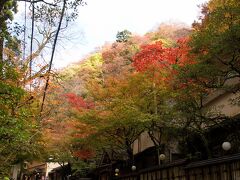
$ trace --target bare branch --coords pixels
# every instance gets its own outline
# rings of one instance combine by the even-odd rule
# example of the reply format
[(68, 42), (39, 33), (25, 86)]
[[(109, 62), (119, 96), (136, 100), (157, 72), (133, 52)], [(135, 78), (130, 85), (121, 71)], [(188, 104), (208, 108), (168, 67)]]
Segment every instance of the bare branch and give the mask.
[[(55, 50), (56, 46), (59, 33), (60, 32), (63, 18), (66, 6), (66, 0), (64, 0), (61, 14), (61, 18), (60, 19), (58, 28), (55, 36), (52, 52), (51, 59), (49, 63), (49, 67), (48, 72), (49, 74), (52, 68), (52, 66)], [(44, 90), (44, 92), (41, 106), (40, 113), (42, 113), (45, 99), (46, 98), (46, 94), (49, 84), (50, 76), (48, 76), (46, 82)]]
[(58, 6), (55, 4), (49, 3), (43, 0), (33, 0), (35, 1), (27, 0), (15, 0), (20, 2), (23, 1), (21, 2), (35, 3), (41, 2), (51, 6)]

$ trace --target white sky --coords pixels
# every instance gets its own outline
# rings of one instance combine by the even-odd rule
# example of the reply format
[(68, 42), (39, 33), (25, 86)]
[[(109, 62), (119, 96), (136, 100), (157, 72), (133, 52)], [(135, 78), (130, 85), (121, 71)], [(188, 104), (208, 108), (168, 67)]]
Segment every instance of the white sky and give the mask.
[(68, 42), (63, 44), (64, 48), (58, 51), (54, 60), (54, 68), (61, 68), (66, 66), (71, 63), (76, 62), (80, 60), (89, 53), (98, 47), (103, 45), (106, 41), (110, 42), (115, 41), (117, 32), (126, 29), (134, 33), (142, 35), (144, 34), (163, 22), (180, 22), (185, 23), (190, 26), (194, 20), (196, 20), (200, 14), (200, 8), (197, 6), (207, 1), (208, 0), (84, 0), (87, 2), (87, 6), (80, 7), (79, 17), (75, 23), (70, 28), (69, 32), (73, 34), (73, 38)]

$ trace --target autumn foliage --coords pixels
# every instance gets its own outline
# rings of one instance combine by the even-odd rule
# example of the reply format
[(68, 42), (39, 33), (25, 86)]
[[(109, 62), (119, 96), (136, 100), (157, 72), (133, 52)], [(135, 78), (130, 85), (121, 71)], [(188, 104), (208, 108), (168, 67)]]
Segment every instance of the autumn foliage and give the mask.
[(142, 46), (140, 52), (137, 53), (133, 58), (133, 66), (139, 71), (144, 71), (150, 68), (155, 67), (161, 68), (166, 67), (168, 66), (168, 62), (165, 59), (164, 55), (165, 49), (163, 46), (162, 42), (156, 42), (156, 43)]
[(81, 149), (83, 150), (78, 150), (73, 153), (74, 156), (79, 158), (83, 160), (85, 160), (91, 158), (95, 155), (93, 151), (90, 149)]
[(133, 65), (136, 69), (138, 71), (145, 71), (152, 68), (157, 69), (173, 69), (174, 65), (183, 66), (190, 63), (191, 63), (195, 62), (189, 54), (190, 47), (188, 45), (188, 39), (183, 38), (183, 39), (178, 39), (176, 47), (174, 47), (166, 48), (161, 41), (158, 41), (152, 44), (144, 45), (141, 47), (140, 52), (137, 53), (133, 58)]
[[(69, 124), (65, 123), (66, 126), (62, 128), (62, 134), (64, 137), (65, 127), (71, 130), (71, 143), (75, 147), (72, 151), (73, 156), (85, 161), (94, 157), (99, 160), (98, 153), (104, 149), (114, 150), (120, 152), (120, 157), (125, 157), (126, 153), (130, 160), (133, 156), (132, 151), (133, 143), (139, 136), (144, 131), (151, 135), (151, 132), (160, 132), (165, 141), (177, 136), (170, 134), (164, 134), (165, 129), (170, 129), (174, 131), (177, 128), (184, 128), (190, 131), (194, 128), (198, 127), (200, 133), (202, 127), (206, 127), (208, 122), (204, 119), (205, 115), (202, 109), (202, 100), (209, 92), (209, 87), (218, 87), (219, 77), (223, 75), (227, 79), (234, 77), (239, 77), (239, 56), (235, 56), (239, 48), (236, 38), (232, 41), (231, 37), (238, 37), (240, 34), (228, 34), (233, 33), (239, 29), (238, 20), (233, 20), (231, 25), (234, 25), (233, 31), (226, 31), (228, 20), (226, 22), (219, 18), (216, 24), (215, 19), (222, 15), (222, 9), (218, 12), (213, 9), (216, 13), (207, 10), (203, 20), (196, 24), (195, 29), (190, 29), (182, 27), (177, 29), (173, 26), (163, 26), (158, 28), (155, 32), (151, 32), (141, 37), (133, 34), (126, 39), (104, 45), (97, 53), (93, 54), (73, 68), (68, 70), (68, 77), (65, 83), (67, 88), (60, 93), (62, 99), (67, 101), (61, 108), (70, 119), (77, 123)], [(156, 138), (154, 143), (160, 145), (164, 142)], [(231, 50), (233, 58), (224, 58), (229, 56)], [(232, 42), (236, 42), (236, 47), (232, 48)], [(224, 23), (219, 30), (219, 23)], [(234, 9), (233, 4), (228, 4)], [(219, 4), (218, 0), (214, 0)]]
[(81, 96), (77, 96), (76, 94), (72, 93), (67, 93), (63, 95), (67, 98), (68, 102), (72, 105), (71, 106), (79, 110), (84, 109), (92, 109), (94, 107), (94, 103), (89, 101), (84, 100)]
[(182, 38), (177, 41), (175, 46), (173, 47), (164, 47), (164, 44), (160, 41), (158, 41), (154, 43), (141, 46), (140, 51), (133, 56), (133, 65), (138, 72), (145, 72), (150, 73), (152, 77), (154, 82), (160, 81), (164, 82), (168, 84), (172, 84), (174, 80), (178, 75), (181, 68), (185, 66), (190, 65), (195, 63), (194, 56), (189, 53), (191, 49), (188, 43), (190, 39), (186, 38)]
[[(62, 96), (66, 101), (68, 105), (69, 115), (73, 121), (77, 122), (74, 127), (71, 136), (74, 147), (72, 155), (82, 160), (97, 158), (99, 151), (110, 148), (120, 152), (119, 156), (132, 159), (133, 143), (143, 131), (149, 132), (149, 137), (152, 132), (159, 131), (163, 132), (165, 128), (175, 129), (185, 125), (183, 119), (191, 120), (199, 117), (193, 117), (198, 111), (198, 102), (208, 91), (198, 83), (199, 80), (203, 81), (205, 77), (195, 77), (195, 74), (191, 74), (189, 69), (194, 68), (198, 68), (198, 63), (196, 55), (193, 51), (191, 44), (193, 37), (181, 37), (176, 40), (175, 38), (171, 41), (164, 41), (160, 33), (155, 36), (152, 32), (148, 38), (143, 38), (138, 41), (132, 37), (125, 42), (116, 43), (105, 45), (103, 49), (97, 53), (101, 60), (98, 66), (94, 66), (92, 59), (86, 60), (79, 68), (78, 77), (71, 73), (71, 82), (74, 82), (74, 89), (68, 89)], [(152, 140), (155, 145), (161, 145), (163, 139), (157, 140), (153, 138)], [(83, 71), (83, 66), (85, 70), (94, 68), (94, 74), (89, 71)], [(189, 119), (185, 117), (192, 115)], [(168, 139), (173, 136), (163, 138)]]

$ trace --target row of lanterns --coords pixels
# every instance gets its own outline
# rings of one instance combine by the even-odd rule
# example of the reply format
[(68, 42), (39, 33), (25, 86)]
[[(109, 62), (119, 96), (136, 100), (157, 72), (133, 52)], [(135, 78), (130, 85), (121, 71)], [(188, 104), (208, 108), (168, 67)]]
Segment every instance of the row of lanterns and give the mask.
[[(226, 151), (230, 150), (231, 148), (231, 143), (229, 142), (223, 142), (222, 145), (222, 149)], [(165, 160), (166, 157), (165, 154), (161, 154), (160, 153), (159, 158), (161, 161)], [(117, 167), (115, 170), (115, 176), (118, 176), (120, 171)], [(132, 171), (136, 171), (136, 169), (137, 169), (135, 165), (132, 165), (131, 169)]]
[[(161, 161), (165, 160), (166, 157), (165, 154), (161, 154), (160, 153), (159, 158)], [(115, 176), (118, 176), (120, 171), (117, 167), (115, 170)], [(132, 171), (136, 171), (136, 169), (137, 169), (135, 165), (132, 165), (131, 169)]]
[[(117, 167), (115, 170), (115, 176), (118, 176), (120, 171)], [(134, 171), (136, 170), (136, 166), (134, 165), (132, 165), (131, 170)]]

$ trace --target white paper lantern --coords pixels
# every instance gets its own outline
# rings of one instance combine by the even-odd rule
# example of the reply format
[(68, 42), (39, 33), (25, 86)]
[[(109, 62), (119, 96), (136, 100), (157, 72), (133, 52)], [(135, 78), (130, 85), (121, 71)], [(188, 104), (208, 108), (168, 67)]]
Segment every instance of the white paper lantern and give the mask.
[(136, 166), (133, 165), (131, 168), (133, 172), (134, 171), (136, 170)]
[(115, 173), (119, 173), (119, 169), (117, 167), (115, 170)]
[(223, 142), (222, 146), (223, 150), (227, 151), (231, 149), (231, 143), (229, 142)]
[(162, 162), (163, 159), (164, 161), (166, 157), (165, 154), (161, 154), (160, 153), (159, 158)]

